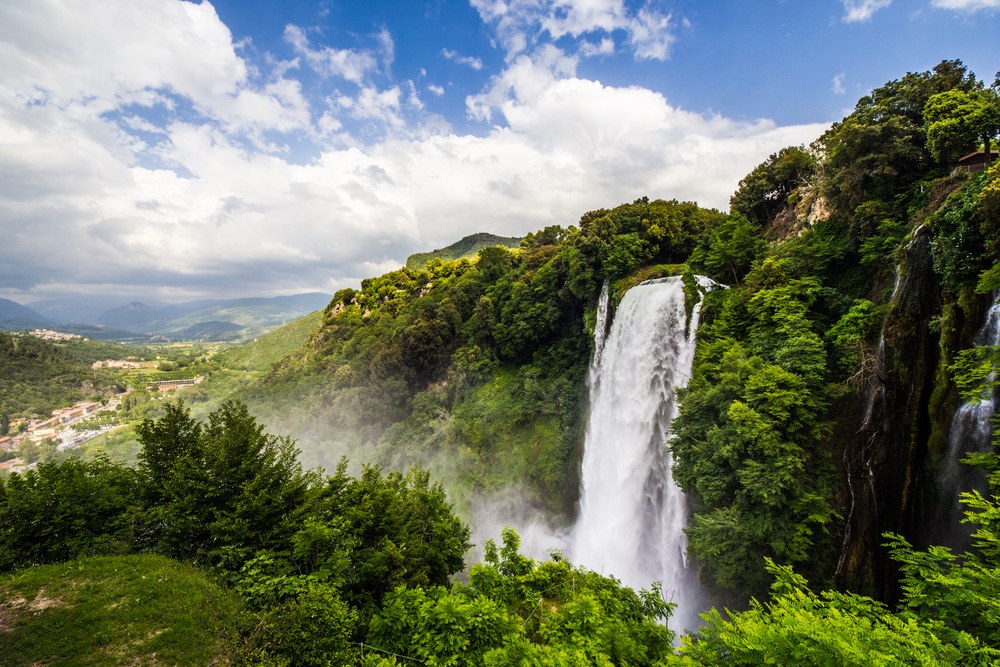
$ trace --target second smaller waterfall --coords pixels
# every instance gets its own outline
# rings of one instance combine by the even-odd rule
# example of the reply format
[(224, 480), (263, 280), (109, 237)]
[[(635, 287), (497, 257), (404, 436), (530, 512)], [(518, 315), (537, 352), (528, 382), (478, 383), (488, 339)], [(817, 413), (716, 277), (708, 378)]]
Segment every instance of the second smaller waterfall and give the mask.
[[(981, 400), (963, 403), (955, 413), (949, 434), (948, 450), (939, 481), (945, 507), (938, 523), (951, 533), (933, 536), (950, 546), (964, 549), (971, 528), (960, 523), (964, 510), (959, 498), (961, 492), (985, 486), (982, 472), (961, 462), (966, 453), (990, 451), (993, 430), (991, 420), (996, 410), (997, 392), (991, 392)], [(974, 342), (978, 346), (1000, 346), (1000, 293), (998, 291)]]

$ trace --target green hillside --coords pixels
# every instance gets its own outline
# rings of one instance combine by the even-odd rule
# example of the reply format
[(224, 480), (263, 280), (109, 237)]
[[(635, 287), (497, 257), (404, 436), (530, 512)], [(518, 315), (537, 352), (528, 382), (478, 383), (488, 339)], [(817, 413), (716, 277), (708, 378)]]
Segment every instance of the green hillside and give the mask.
[(157, 312), (154, 320), (143, 326), (145, 331), (177, 340), (234, 341), (246, 342), (283, 326), (326, 304), (330, 296), (317, 293), (309, 293), (283, 297), (234, 299), (206, 306), (191, 312), (183, 312), (185, 304), (165, 308)]
[(117, 383), (111, 374), (103, 370), (93, 371), (91, 363), (99, 359), (133, 354), (137, 351), (104, 341), (68, 341), (55, 343), (31, 336), (14, 336), (0, 331), (0, 413), (12, 416), (48, 416), (53, 409), (70, 405), (77, 401), (110, 392)]
[(233, 593), (225, 590), (203, 571), (162, 556), (136, 555), (130, 556), (88, 558), (29, 568), (0, 577), (0, 642), (3, 665), (14, 667), (44, 664), (94, 666), (126, 664), (196, 666), (231, 663), (240, 631), (241, 603)]
[(289, 323), (240, 346), (227, 350), (219, 356), (220, 363), (228, 368), (250, 371), (267, 371), (287, 355), (301, 348), (309, 336), (317, 331), (322, 321), (323, 311), (317, 311)]
[(428, 269), (405, 268), (363, 281), (360, 289), (337, 292), (319, 330), (300, 350), (284, 359), (255, 386), (242, 395), (275, 431), (291, 433), (300, 440), (306, 462), (334, 466), (340, 455), (397, 469), (415, 462), (430, 466), (463, 508), (485, 489), (498, 490), (511, 482), (523, 487), (525, 498), (560, 515), (570, 510), (576, 498), (575, 470), (583, 426), (586, 368), (589, 360), (596, 296), (605, 277), (618, 279), (651, 262), (673, 271), (698, 246), (698, 240), (725, 217), (691, 203), (645, 199), (585, 214), (578, 227), (552, 227), (528, 235), (517, 250), (494, 246), (481, 249), (476, 260), (430, 263)]
[(483, 247), (496, 246), (511, 248), (518, 247), (522, 239), (518, 237), (503, 237), (484, 232), (480, 232), (465, 237), (459, 241), (444, 248), (422, 253), (416, 253), (408, 257), (405, 268), (418, 270), (424, 269), (427, 261), (436, 258), (446, 262), (465, 258), (472, 259)]

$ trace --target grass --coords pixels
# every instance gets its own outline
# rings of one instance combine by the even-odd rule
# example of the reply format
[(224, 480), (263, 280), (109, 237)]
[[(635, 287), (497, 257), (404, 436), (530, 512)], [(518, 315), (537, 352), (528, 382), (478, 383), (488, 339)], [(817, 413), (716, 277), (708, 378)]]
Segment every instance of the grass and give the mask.
[(34, 567), (0, 577), (0, 664), (11, 667), (57, 664), (70, 666), (127, 665), (228, 665), (234, 657), (242, 615), (237, 598), (211, 580), (205, 572), (161, 556), (135, 555), (87, 558), (60, 564)]

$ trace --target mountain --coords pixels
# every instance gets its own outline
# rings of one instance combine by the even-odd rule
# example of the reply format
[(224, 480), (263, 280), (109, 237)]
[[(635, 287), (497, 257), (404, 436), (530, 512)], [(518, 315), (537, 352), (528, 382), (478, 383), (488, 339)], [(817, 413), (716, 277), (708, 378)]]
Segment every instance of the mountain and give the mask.
[(238, 336), (243, 330), (240, 326), (231, 322), (215, 320), (210, 320), (197, 323), (175, 333), (176, 338), (184, 340), (213, 341), (221, 341), (230, 340)]
[(205, 300), (168, 306), (156, 311), (152, 320), (143, 325), (143, 331), (173, 339), (180, 340), (191, 338), (205, 340), (248, 340), (259, 336), (307, 314), (325, 307), (330, 301), (330, 295), (315, 292), (288, 296)]
[[(134, 301), (125, 304), (102, 297), (81, 297), (77, 299), (50, 299), (33, 302), (39, 310), (31, 317), (32, 310), (9, 301), (21, 310), (10, 307), (10, 328), (45, 326), (94, 338), (121, 340), (147, 341), (151, 338), (178, 340), (247, 340), (261, 335), (282, 325), (326, 306), (330, 300), (330, 295), (317, 292), (273, 297), (251, 297), (227, 299), (203, 299), (173, 304), (150, 300)], [(4, 315), (0, 313), (0, 326), (5, 323)]]
[(0, 298), (0, 328), (14, 330), (35, 328), (48, 326), (52, 323), (45, 317), (31, 308), (22, 305), (7, 299)]
[(122, 328), (127, 330), (140, 332), (145, 331), (147, 324), (156, 318), (156, 311), (143, 303), (134, 301), (122, 306), (105, 311), (98, 320), (97, 324), (103, 326)]
[(459, 241), (443, 248), (428, 252), (418, 253), (409, 256), (406, 262), (406, 267), (412, 269), (423, 269), (430, 259), (437, 258), (443, 261), (451, 261), (463, 258), (473, 258), (483, 247), (498, 246), (509, 248), (517, 248), (523, 239), (519, 237), (503, 237), (484, 232), (480, 232), (465, 237)]
[[(125, 302), (122, 298), (99, 295), (95, 296), (79, 295), (68, 297), (44, 299), (31, 302), (26, 304), (55, 323), (70, 324), (96, 325), (105, 312), (123, 306)], [(142, 298), (141, 302), (153, 309), (158, 309), (168, 304), (148, 298)]]

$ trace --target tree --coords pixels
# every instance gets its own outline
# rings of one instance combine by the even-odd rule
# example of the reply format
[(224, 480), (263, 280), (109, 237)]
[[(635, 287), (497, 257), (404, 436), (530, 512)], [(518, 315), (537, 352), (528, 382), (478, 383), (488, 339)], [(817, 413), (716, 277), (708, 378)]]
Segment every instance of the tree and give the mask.
[(976, 149), (981, 143), (989, 155), (991, 141), (1000, 131), (1000, 96), (995, 91), (987, 89), (970, 90), (954, 89), (930, 96), (924, 109), (924, 120), (926, 128), (928, 150), (939, 162), (952, 163), (963, 155)]
[(836, 207), (849, 216), (859, 204), (867, 200), (876, 199), (890, 203), (922, 174), (931, 157), (927, 151), (924, 112), (927, 102), (933, 95), (954, 89), (969, 91), (977, 88), (977, 81), (959, 60), (945, 60), (926, 73), (909, 73), (874, 90), (871, 94), (860, 99), (851, 115), (831, 127), (816, 143), (825, 156), (823, 166), (825, 191)]
[(88, 462), (72, 459), (59, 463), (43, 463), (23, 474), (13, 473), (5, 483), (0, 479), (0, 571), (38, 564), (64, 561), (79, 556), (100, 553), (124, 553), (132, 550), (131, 519), (139, 505), (139, 480), (134, 471), (122, 465), (101, 458)]
[(431, 483), (428, 472), (414, 468), (405, 475), (395, 472), (382, 475), (377, 467), (366, 466), (358, 480), (346, 474), (346, 462), (342, 462), (334, 475), (328, 478), (317, 499), (312, 516), (323, 526), (330, 527), (332, 539), (310, 537), (301, 530), (295, 535), (301, 544), (311, 543), (311, 549), (299, 552), (310, 554), (308, 562), (298, 559), (299, 570), (307, 572), (323, 570), (326, 563), (337, 562), (337, 551), (344, 548), (350, 556), (343, 572), (336, 573), (344, 579), (343, 589), (345, 598), (359, 608), (377, 604), (386, 593), (398, 586), (444, 586), (464, 565), (464, 555), (469, 546), (469, 529), (452, 511), (440, 486)]
[(486, 542), (486, 562), (472, 567), (468, 586), (423, 588), (399, 587), (386, 596), (384, 606), (373, 619), (366, 643), (433, 665), (467, 665), (491, 667), (514, 667), (520, 665), (571, 666), (654, 665), (671, 655), (673, 633), (663, 624), (672, 606), (663, 600), (658, 588), (637, 593), (611, 578), (573, 566), (558, 555), (542, 564), (520, 554), (518, 534), (509, 528), (503, 530), (503, 543), (499, 548), (491, 539)]
[(147, 493), (148, 510), (144, 518), (145, 535), (155, 548), (177, 557), (194, 557), (237, 571), (257, 550), (273, 548), (288, 541), (307, 512), (307, 500), (318, 479), (316, 473), (303, 472), (292, 440), (267, 434), (241, 402), (227, 401), (202, 424), (195, 422), (183, 404), (170, 406), (161, 420), (147, 420), (137, 429), (141, 447), (139, 470)]
[(759, 227), (739, 213), (734, 213), (713, 229), (703, 243), (692, 255), (690, 262), (700, 270), (704, 270), (709, 277), (721, 282), (733, 284), (739, 283), (750, 269), (753, 261), (766, 250), (767, 244), (760, 234)]
[(817, 156), (802, 147), (787, 147), (772, 155), (763, 163), (754, 168), (750, 173), (740, 181), (737, 191), (730, 200), (730, 212), (741, 214), (759, 226), (766, 225), (787, 202), (789, 195), (797, 188), (804, 184), (815, 173), (817, 166)]

